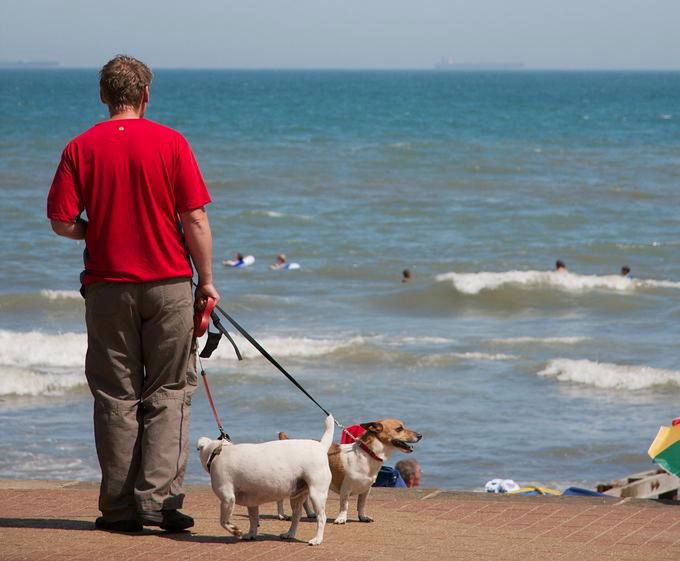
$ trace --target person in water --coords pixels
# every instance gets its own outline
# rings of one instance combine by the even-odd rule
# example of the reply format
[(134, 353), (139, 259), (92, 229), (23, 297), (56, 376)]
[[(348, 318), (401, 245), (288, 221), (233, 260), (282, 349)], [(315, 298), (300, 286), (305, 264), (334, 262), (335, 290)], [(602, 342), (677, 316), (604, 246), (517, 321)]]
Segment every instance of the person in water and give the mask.
[(566, 264), (561, 260), (557, 260), (555, 266), (555, 271), (561, 273), (566, 273), (567, 271)]
[(412, 277), (409, 269), (404, 269), (402, 273), (402, 281), (403, 283), (410, 282)]
[(629, 266), (625, 265), (621, 267), (621, 275), (626, 278), (631, 279), (632, 277), (631, 270)]
[(285, 254), (279, 254), (277, 257), (277, 261), (269, 267), (271, 270), (275, 270), (280, 269), (286, 266), (287, 262)]
[(241, 253), (237, 253), (234, 259), (233, 260), (229, 260), (223, 261), (223, 265), (226, 266), (232, 266), (230, 267), (240, 266), (244, 264), (244, 257)]

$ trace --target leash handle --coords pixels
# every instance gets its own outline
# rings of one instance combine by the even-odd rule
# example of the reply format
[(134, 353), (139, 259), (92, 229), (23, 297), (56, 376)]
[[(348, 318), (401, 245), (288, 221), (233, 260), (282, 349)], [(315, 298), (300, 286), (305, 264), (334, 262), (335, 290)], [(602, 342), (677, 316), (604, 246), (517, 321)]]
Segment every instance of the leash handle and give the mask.
[(202, 311), (196, 310), (194, 313), (194, 337), (200, 337), (205, 333), (208, 328), (210, 319), (216, 304), (216, 300), (211, 297), (207, 297), (205, 306)]

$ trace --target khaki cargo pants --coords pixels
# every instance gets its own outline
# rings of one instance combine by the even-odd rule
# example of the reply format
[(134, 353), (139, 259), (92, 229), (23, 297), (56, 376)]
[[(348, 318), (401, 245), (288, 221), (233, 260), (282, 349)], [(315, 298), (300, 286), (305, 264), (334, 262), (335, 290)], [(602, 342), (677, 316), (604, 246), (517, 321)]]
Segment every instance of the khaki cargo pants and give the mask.
[(193, 300), (190, 279), (173, 279), (140, 284), (124, 283), (95, 283), (86, 288), (86, 319), (88, 335), (88, 348), (86, 358), (86, 377), (94, 399), (94, 428), (96, 447), (102, 474), (99, 507), (105, 518), (110, 521), (134, 519), (138, 510), (180, 509), (184, 498), (183, 483), (187, 463), (191, 397), (197, 383), (193, 329)]

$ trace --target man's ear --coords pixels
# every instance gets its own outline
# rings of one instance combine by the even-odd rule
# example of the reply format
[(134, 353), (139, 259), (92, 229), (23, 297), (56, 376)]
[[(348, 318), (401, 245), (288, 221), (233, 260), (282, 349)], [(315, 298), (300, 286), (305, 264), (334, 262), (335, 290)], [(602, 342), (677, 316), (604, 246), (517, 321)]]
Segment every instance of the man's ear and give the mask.
[(360, 426), (369, 432), (378, 433), (382, 431), (383, 429), (383, 425), (379, 422), (375, 421), (375, 422), (362, 423)]
[(144, 103), (148, 104), (149, 102), (150, 92), (149, 87), (148, 85), (144, 87), (143, 95), (142, 99), (142, 103)]
[(103, 104), (108, 105), (107, 101), (104, 95), (104, 93), (101, 87), (100, 88), (100, 99)]

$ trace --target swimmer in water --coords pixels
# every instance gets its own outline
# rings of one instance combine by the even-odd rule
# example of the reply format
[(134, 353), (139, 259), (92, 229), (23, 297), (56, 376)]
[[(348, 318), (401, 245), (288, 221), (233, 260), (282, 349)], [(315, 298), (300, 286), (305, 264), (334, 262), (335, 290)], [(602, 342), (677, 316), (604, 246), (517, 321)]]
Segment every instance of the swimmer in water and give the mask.
[(275, 270), (280, 269), (286, 266), (287, 262), (285, 254), (279, 254), (277, 257), (277, 262), (269, 266), (270, 270)]
[(555, 271), (561, 273), (565, 273), (568, 271), (564, 262), (560, 260), (557, 260), (555, 266)]

